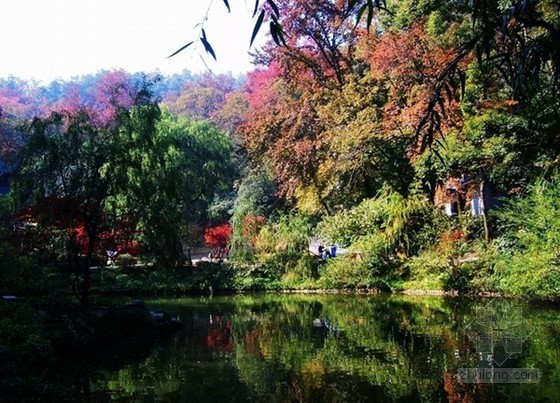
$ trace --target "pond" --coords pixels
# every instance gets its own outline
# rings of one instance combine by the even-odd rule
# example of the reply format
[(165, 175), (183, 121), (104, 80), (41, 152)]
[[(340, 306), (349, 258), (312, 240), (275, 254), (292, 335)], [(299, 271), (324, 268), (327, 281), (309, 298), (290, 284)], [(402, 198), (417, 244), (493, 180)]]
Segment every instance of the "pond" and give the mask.
[[(469, 299), (440, 297), (276, 294), (243, 295), (147, 300), (152, 310), (164, 310), (179, 317), (184, 325), (183, 330), (172, 338), (156, 345), (149, 353), (125, 365), (98, 367), (80, 375), (80, 391), (89, 401), (236, 402), (257, 401), (278, 402), (293, 401), (342, 402), (365, 401), (425, 402), (516, 401), (560, 401), (560, 307), (552, 304), (530, 303), (500, 299)], [(520, 379), (459, 380), (462, 368), (506, 368), (533, 369)]]

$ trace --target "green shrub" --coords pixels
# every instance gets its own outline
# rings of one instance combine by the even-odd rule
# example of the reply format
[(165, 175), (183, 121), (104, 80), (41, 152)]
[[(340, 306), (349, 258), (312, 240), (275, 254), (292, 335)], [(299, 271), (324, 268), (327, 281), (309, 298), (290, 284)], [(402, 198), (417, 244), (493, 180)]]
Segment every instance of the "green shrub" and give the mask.
[(407, 260), (405, 264), (409, 272), (409, 277), (403, 286), (407, 289), (434, 290), (438, 290), (443, 289), (444, 278), (450, 269), (449, 261), (448, 257), (432, 249), (424, 252)]
[(461, 294), (465, 294), (471, 292), (471, 283), (474, 277), (474, 273), (471, 266), (462, 264), (456, 266), (454, 265), (449, 267), (442, 278), (442, 286), (444, 291), (455, 291)]
[(371, 288), (374, 282), (372, 274), (365, 262), (341, 258), (336, 258), (325, 264), (320, 270), (320, 283), (324, 288), (331, 289), (356, 288)]
[(118, 255), (115, 261), (115, 262), (118, 266), (123, 268), (132, 266), (136, 263), (136, 259), (131, 255), (126, 253), (125, 253)]
[(407, 198), (384, 187), (376, 198), (365, 200), (353, 209), (341, 212), (318, 224), (318, 231), (323, 239), (335, 244), (346, 245), (354, 259), (341, 257), (329, 262), (321, 272), (322, 280), (328, 287), (377, 288), (384, 289), (393, 288), (396, 282), (401, 282), (406, 273), (406, 267), (402, 265), (407, 256), (423, 247), (417, 241), (425, 241), (420, 235), (427, 223), (431, 223), (433, 213), (425, 199), (419, 195), (412, 195)]
[(305, 253), (304, 255), (300, 256), (295, 265), (285, 272), (282, 278), (282, 283), (286, 285), (289, 288), (297, 287), (303, 284), (310, 285), (317, 278), (319, 261), (315, 257)]
[(275, 283), (279, 282), (285, 277), (290, 283), (310, 279), (314, 274), (312, 259), (308, 259), (308, 250), (310, 239), (311, 227), (309, 218), (303, 215), (293, 213), (280, 216), (277, 220), (263, 223), (253, 240), (254, 245), (251, 259), (241, 259), (239, 254), (235, 260), (235, 264), (238, 269), (239, 275), (242, 280), (243, 288), (249, 283), (247, 279), (251, 276)]
[(538, 180), (529, 190), (526, 196), (508, 203), (504, 209), (498, 214), (501, 226), (505, 232), (500, 245), (503, 252), (495, 259), (495, 271), (492, 279), (498, 290), (508, 294), (523, 296), (556, 297), (560, 296), (560, 182), (555, 180), (550, 181)]

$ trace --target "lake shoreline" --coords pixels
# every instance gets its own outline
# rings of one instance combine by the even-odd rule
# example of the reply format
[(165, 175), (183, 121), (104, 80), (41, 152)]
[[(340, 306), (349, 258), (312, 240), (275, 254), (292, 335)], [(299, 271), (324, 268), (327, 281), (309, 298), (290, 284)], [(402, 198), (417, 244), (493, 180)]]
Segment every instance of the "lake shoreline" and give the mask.
[(409, 288), (399, 284), (382, 288), (373, 286), (353, 287), (328, 287), (319, 279), (295, 280), (289, 281), (254, 275), (245, 275), (243, 271), (227, 264), (207, 263), (196, 267), (166, 268), (155, 269), (148, 266), (107, 270), (92, 284), (92, 294), (105, 295), (138, 296), (144, 297), (157, 296), (173, 297), (215, 294), (241, 294), (255, 292), (289, 294), (330, 294), (353, 295), (399, 295), (486, 298), (498, 297), (528, 301), (547, 301), (558, 302), (560, 298), (556, 295), (518, 295), (501, 291), (458, 290), (417, 286), (411, 283)]
[(352, 295), (395, 295), (418, 296), (456, 297), (471, 298), (500, 298), (511, 299), (529, 302), (551, 302), (556, 303), (560, 302), (560, 297), (525, 297), (505, 294), (497, 292), (480, 292), (475, 294), (471, 293), (462, 294), (454, 290), (450, 291), (432, 289), (428, 290), (418, 289), (409, 289), (389, 292), (372, 289), (284, 289), (280, 290), (271, 290), (266, 292), (272, 294), (278, 293), (283, 294), (299, 294)]

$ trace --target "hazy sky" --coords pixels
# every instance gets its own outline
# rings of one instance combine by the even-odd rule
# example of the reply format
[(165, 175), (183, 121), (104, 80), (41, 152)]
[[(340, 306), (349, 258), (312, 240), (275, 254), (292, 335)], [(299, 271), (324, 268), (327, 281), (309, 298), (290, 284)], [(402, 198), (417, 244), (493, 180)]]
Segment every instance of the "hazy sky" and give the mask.
[[(212, 71), (219, 73), (230, 71), (235, 74), (250, 70), (249, 44), (253, 25), (251, 16), (254, 0), (230, 0), (231, 14), (227, 12), (223, 0), (0, 0), (0, 77), (11, 75), (27, 79), (34, 78), (46, 83), (56, 78), (68, 79), (72, 76), (96, 72), (101, 69), (122, 68), (131, 72), (141, 71), (150, 72), (158, 70), (165, 74), (179, 72), (186, 68), (194, 72), (200, 72), (205, 68), (200, 56), (204, 55), (205, 62)], [(209, 7), (208, 19), (204, 25), (207, 37), (217, 54), (217, 62), (204, 52), (202, 45), (193, 46), (170, 59), (166, 57), (199, 35), (200, 29), (196, 25), (203, 21)]]

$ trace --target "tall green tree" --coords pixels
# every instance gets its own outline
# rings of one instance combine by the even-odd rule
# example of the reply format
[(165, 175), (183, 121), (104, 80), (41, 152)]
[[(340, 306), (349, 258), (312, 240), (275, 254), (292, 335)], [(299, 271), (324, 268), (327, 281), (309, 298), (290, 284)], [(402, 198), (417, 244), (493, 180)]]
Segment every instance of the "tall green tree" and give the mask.
[(121, 217), (134, 217), (138, 223), (138, 229), (144, 242), (160, 257), (169, 262), (176, 262), (181, 257), (183, 240), (188, 243), (194, 241), (192, 229), (207, 222), (207, 209), (217, 194), (231, 190), (233, 171), (230, 161), (231, 144), (227, 135), (208, 122), (191, 120), (184, 117), (173, 117), (169, 112), (164, 111), (148, 147), (132, 147), (123, 151), (123, 157), (132, 163), (128, 165), (120, 164), (114, 168), (121, 181), (127, 184), (125, 192), (114, 195), (112, 202)]
[(89, 307), (90, 269), (97, 255), (105, 255), (100, 245), (101, 232), (110, 228), (111, 222), (107, 214), (108, 201), (111, 196), (124, 190), (126, 184), (121, 181), (114, 167), (129, 165), (131, 161), (123, 154), (123, 150), (138, 144), (136, 137), (140, 133), (146, 143), (155, 132), (155, 124), (160, 114), (158, 105), (153, 102), (147, 88), (142, 88), (137, 92), (132, 109), (120, 108), (112, 123), (101, 126), (97, 125), (93, 116), (85, 109), (75, 112), (57, 112), (44, 119), (36, 118), (28, 125), (29, 141), (23, 152), (22, 166), (16, 177), (14, 188), (19, 202), (31, 207), (21, 219), (35, 221), (39, 227), (53, 229), (52, 235), (60, 246), (52, 251), (55, 264), (69, 272), (74, 290), (83, 308)]

